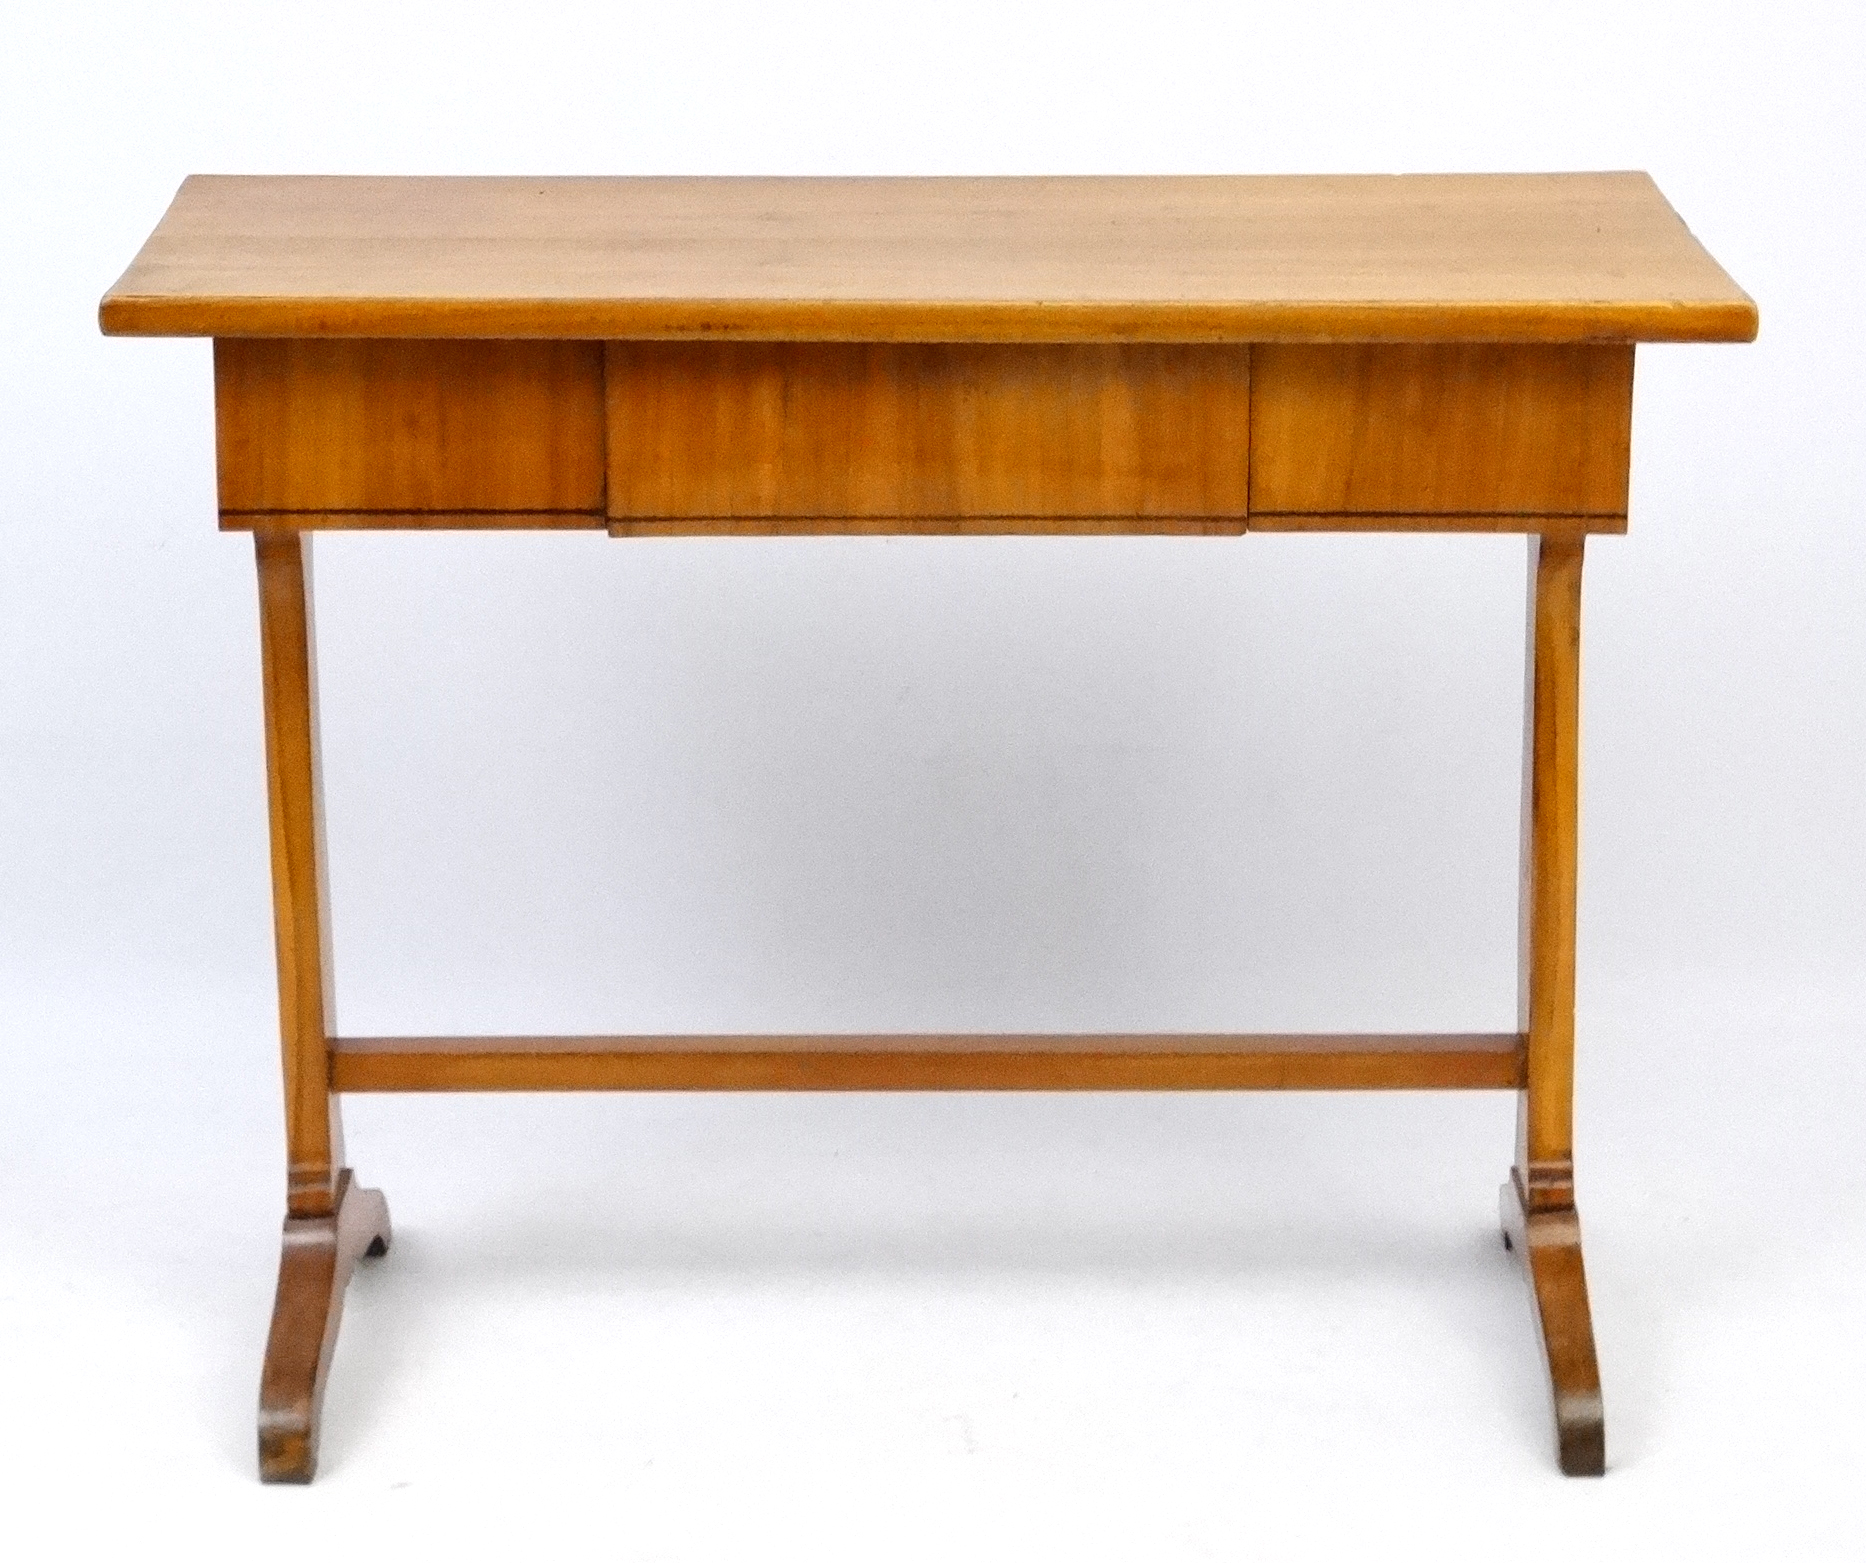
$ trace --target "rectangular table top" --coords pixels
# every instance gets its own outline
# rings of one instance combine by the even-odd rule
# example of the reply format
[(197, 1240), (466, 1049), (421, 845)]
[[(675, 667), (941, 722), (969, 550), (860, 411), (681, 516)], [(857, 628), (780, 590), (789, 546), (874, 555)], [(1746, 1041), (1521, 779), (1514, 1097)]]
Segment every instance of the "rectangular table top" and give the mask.
[(503, 337), (921, 341), (1408, 341), (1751, 340), (1756, 306), (1702, 248), (1645, 173), (1495, 175), (950, 178), (643, 178), (191, 177), (99, 312), (106, 333), (156, 335)]

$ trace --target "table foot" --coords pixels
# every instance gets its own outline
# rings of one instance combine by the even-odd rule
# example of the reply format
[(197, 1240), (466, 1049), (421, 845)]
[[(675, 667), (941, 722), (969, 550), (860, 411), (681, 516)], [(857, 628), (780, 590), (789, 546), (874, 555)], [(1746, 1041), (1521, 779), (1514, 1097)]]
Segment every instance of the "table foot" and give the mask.
[(381, 1192), (355, 1186), (349, 1168), (339, 1174), (335, 1213), (319, 1217), (288, 1217), (284, 1224), (280, 1270), (261, 1383), (258, 1425), (259, 1474), (264, 1482), (307, 1483), (315, 1475), (322, 1402), (348, 1282), (358, 1258), (386, 1255), (392, 1237), (387, 1203)]
[(1605, 1470), (1603, 1406), (1583, 1261), (1578, 1214), (1574, 1206), (1528, 1211), (1517, 1173), (1500, 1190), (1503, 1243), (1523, 1260), (1531, 1285), (1538, 1328), (1551, 1384), (1560, 1469), (1569, 1476), (1599, 1476)]

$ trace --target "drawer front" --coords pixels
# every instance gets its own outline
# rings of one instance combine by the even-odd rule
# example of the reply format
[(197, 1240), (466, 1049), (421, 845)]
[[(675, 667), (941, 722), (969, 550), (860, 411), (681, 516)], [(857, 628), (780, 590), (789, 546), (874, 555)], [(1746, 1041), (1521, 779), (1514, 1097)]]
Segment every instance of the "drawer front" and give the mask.
[(1253, 515), (1577, 516), (1624, 519), (1627, 501), (1633, 350), (1630, 345), (1336, 345), (1270, 344), (1253, 350), (1250, 505)]
[(530, 512), (601, 516), (603, 508), (602, 346), (597, 343), (332, 339), (220, 339), (215, 345), (219, 493), (222, 513), (335, 512), (431, 515)]
[(1189, 518), (1230, 518), (1241, 526), (1248, 500), (1249, 349), (1241, 346), (720, 343), (610, 343), (607, 362), (609, 513), (613, 521), (776, 520), (778, 531), (818, 520)]

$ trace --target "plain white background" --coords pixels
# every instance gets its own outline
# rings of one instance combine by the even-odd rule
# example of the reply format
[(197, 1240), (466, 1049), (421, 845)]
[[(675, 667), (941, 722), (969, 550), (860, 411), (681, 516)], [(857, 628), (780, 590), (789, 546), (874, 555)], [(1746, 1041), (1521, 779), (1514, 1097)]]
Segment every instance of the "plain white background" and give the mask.
[[(204, 1556), (455, 1553), (633, 1557), (1826, 1556), (1854, 1555), (1866, 1284), (1861, 497), (1862, 13), (1847, 6), (995, 5), (38, 6), (9, 19), (0, 69), (0, 1169), (0, 1520), (36, 1557), (166, 1541)], [(399, 1246), (353, 1286), (327, 1409), (323, 1475), (307, 1492), (256, 1486), (251, 1425), (283, 1185), (251, 548), (214, 530), (208, 346), (100, 339), (93, 310), (187, 172), (1289, 172), (1645, 168), (1762, 308), (1757, 345), (1640, 351), (1630, 536), (1589, 547), (1578, 1150), (1612, 1472), (1591, 1485), (1558, 1478), (1526, 1294), (1493, 1232), (1512, 1116), (1504, 1097), (360, 1098), (347, 1112), (353, 1162), (391, 1197)], [(1495, 1028), (1511, 1024), (1523, 560), (1514, 539), (614, 542), (586, 537), (339, 540), (320, 548), (318, 589), (340, 1025), (344, 1030)]]

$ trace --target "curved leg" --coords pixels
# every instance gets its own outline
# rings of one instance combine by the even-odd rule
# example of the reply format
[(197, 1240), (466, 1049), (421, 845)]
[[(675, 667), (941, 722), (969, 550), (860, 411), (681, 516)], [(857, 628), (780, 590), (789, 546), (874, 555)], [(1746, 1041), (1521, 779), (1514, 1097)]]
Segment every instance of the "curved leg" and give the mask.
[(287, 1157), (287, 1209), (278, 1284), (261, 1385), (258, 1436), (261, 1480), (308, 1483), (315, 1471), (321, 1403), (348, 1280), (359, 1256), (386, 1253), (391, 1233), (383, 1195), (355, 1186), (343, 1159), (339, 1104), (330, 1091), (330, 1055), (326, 1019), (331, 1009), (328, 973), (309, 560), (300, 535), (287, 531), (256, 533), (262, 659)]
[(280, 1270), (260, 1389), (258, 1440), (260, 1476), (264, 1482), (308, 1483), (315, 1474), (323, 1395), (340, 1321), (345, 1290), (358, 1258), (385, 1255), (392, 1237), (385, 1196), (354, 1185), (349, 1168), (338, 1176), (335, 1212), (329, 1215), (285, 1219)]
[(1598, 1476), (1605, 1473), (1603, 1404), (1586, 1284), (1578, 1215), (1572, 1205), (1562, 1209), (1528, 1211), (1516, 1173), (1501, 1190), (1503, 1239), (1523, 1260), (1532, 1289), (1538, 1331), (1551, 1384), (1560, 1468), (1568, 1476)]
[(1583, 547), (1579, 537), (1530, 539), (1526, 697), (1520, 1018), (1526, 1038), (1525, 1079), (1519, 1097), (1516, 1165), (1502, 1195), (1505, 1242), (1519, 1251), (1528, 1269), (1553, 1395), (1561, 1469), (1570, 1476), (1603, 1474), (1604, 1438), (1600, 1387), (1574, 1196), (1573, 1109), (1579, 768), (1580, 618)]

